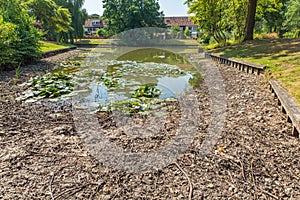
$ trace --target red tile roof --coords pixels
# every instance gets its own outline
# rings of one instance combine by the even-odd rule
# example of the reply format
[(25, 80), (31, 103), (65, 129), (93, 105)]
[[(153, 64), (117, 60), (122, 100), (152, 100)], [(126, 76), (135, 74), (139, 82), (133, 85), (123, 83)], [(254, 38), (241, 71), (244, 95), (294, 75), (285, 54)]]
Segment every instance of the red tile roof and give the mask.
[(192, 21), (192, 20), (187, 17), (164, 17), (164, 21), (167, 26), (169, 27), (173, 25), (184, 26), (196, 26)]
[(87, 20), (86, 19), (84, 27), (97, 27), (99, 28), (104, 27), (103, 23), (99, 21), (101, 20), (98, 18), (92, 18)]

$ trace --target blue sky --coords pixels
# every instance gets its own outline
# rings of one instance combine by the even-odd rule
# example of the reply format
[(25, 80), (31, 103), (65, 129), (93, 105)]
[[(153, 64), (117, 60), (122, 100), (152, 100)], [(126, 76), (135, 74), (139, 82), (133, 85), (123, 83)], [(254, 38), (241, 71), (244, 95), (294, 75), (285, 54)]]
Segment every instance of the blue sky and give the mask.
[[(183, 4), (185, 0), (159, 0), (159, 3), (162, 11), (164, 11), (165, 16), (187, 16), (187, 6)], [(85, 0), (85, 3), (83, 7), (84, 8), (87, 10), (88, 14), (95, 14), (93, 13), (100, 14), (100, 16), (103, 12), (102, 4), (102, 0)]]

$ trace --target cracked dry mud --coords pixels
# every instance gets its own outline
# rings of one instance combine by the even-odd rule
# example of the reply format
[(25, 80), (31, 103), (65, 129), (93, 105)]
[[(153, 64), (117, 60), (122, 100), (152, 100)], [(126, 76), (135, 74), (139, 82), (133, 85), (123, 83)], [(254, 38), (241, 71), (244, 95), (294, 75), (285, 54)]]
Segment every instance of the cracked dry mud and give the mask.
[[(155, 171), (143, 173), (129, 173), (107, 166), (90, 155), (77, 132), (72, 113), (72, 106), (70, 102), (58, 104), (54, 107), (46, 103), (24, 104), (17, 103), (13, 100), (23, 89), (13, 84), (13, 73), (2, 73), (0, 88), (0, 199), (300, 199), (300, 145), (298, 139), (291, 137), (291, 126), (280, 111), (262, 76), (257, 76), (240, 72), (233, 68), (222, 66), (218, 66), (224, 80), (227, 96), (227, 108), (225, 126), (221, 137), (211, 153), (205, 157), (198, 157), (200, 145), (204, 138), (210, 119), (210, 103), (206, 85), (201, 85), (197, 94), (206, 94), (198, 96), (200, 115), (198, 132), (189, 149), (175, 162)], [(155, 139), (155, 141), (139, 141), (135, 135), (133, 139), (126, 135), (122, 135), (110, 121), (100, 121), (109, 118), (107, 115), (99, 116), (99, 122), (105, 125), (105, 129), (113, 132), (106, 132), (120, 147), (134, 151), (143, 151), (154, 148), (172, 137), (172, 130), (176, 128), (177, 120), (176, 116), (181, 114), (176, 112), (169, 116), (168, 121), (157, 136), (150, 137), (145, 136), (148, 140)], [(51, 66), (50, 62), (65, 58), (72, 54), (71, 52), (49, 58), (42, 63), (38, 64), (43, 72), (43, 66)], [(23, 72), (20, 82), (27, 80), (35, 72)], [(145, 123), (136, 117), (134, 123)], [(9, 76), (4, 79), (4, 75)]]

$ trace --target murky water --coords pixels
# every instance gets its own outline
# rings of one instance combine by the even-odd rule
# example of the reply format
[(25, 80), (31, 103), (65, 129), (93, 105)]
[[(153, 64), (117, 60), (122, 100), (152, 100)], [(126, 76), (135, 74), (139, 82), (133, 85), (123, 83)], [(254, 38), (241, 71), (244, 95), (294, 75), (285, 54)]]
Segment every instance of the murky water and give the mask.
[(162, 93), (157, 97), (160, 99), (173, 98), (177, 98), (184, 95), (185, 92), (197, 86), (202, 80), (202, 77), (188, 61), (183, 57), (177, 54), (160, 49), (147, 48), (130, 51), (114, 59), (99, 51), (93, 51), (82, 55), (81, 60), (82, 63), (79, 71), (75, 72), (75, 81), (79, 84), (75, 91), (78, 94), (87, 99), (88, 102), (92, 102), (91, 105), (104, 104), (121, 100), (130, 100), (135, 90), (142, 86), (149, 85), (159, 89)]
[[(153, 97), (149, 93), (145, 96), (152, 98), (161, 99), (178, 98), (185, 95), (185, 92), (191, 90), (199, 85), (202, 80), (201, 74), (183, 57), (176, 53), (161, 49), (147, 48), (140, 49), (125, 48), (109, 49), (97, 48), (95, 49), (82, 51), (81, 55), (77, 57), (61, 63), (54, 71), (42, 77), (35, 77), (25, 85), (30, 86), (19, 99), (33, 102), (45, 98), (54, 101), (67, 98), (71, 98), (75, 95), (84, 99), (89, 104), (83, 106), (94, 107), (105, 106), (107, 104), (123, 100), (135, 100), (144, 103), (149, 101), (142, 96), (138, 96), (134, 93), (141, 92), (157, 92)], [(148, 91), (143, 91), (145, 86)]]

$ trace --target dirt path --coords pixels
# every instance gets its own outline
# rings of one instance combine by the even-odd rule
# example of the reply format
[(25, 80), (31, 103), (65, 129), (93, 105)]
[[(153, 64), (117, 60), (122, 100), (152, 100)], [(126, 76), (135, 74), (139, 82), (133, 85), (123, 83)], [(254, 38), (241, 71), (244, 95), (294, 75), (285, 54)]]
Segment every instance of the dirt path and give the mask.
[[(0, 82), (0, 199), (190, 199), (300, 199), (300, 145), (298, 140), (290, 136), (291, 126), (285, 122), (284, 116), (278, 109), (276, 103), (261, 77), (239, 72), (235, 69), (221, 66), (219, 68), (224, 79), (227, 95), (227, 116), (224, 131), (213, 151), (204, 158), (198, 156), (199, 148), (203, 140), (209, 121), (209, 103), (207, 95), (202, 95), (199, 99), (199, 105), (201, 117), (199, 132), (188, 151), (174, 163), (167, 166), (162, 169), (142, 174), (127, 173), (122, 171), (112, 169), (91, 156), (82, 143), (73, 123), (71, 103), (64, 103), (53, 107), (42, 103), (32, 104), (16, 104), (14, 98), (23, 89), (14, 85), (11, 77)], [(199, 94), (207, 94), (204, 84), (199, 90)], [(47, 61), (54, 61), (58, 57), (53, 57)], [(29, 77), (24, 75), (23, 80)]]

